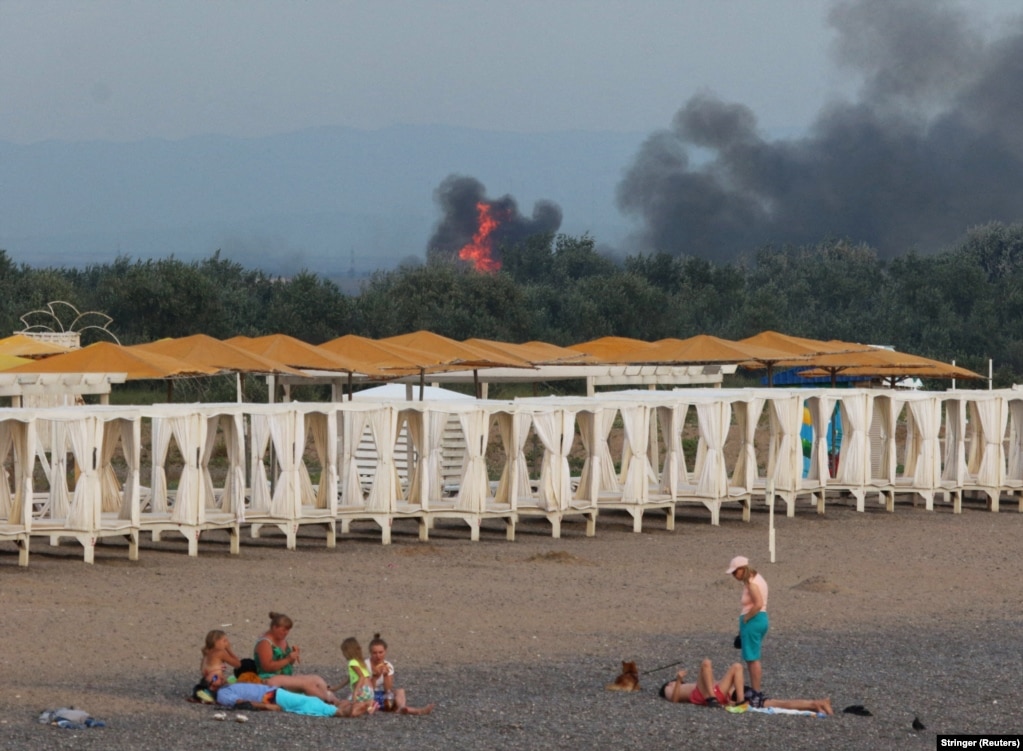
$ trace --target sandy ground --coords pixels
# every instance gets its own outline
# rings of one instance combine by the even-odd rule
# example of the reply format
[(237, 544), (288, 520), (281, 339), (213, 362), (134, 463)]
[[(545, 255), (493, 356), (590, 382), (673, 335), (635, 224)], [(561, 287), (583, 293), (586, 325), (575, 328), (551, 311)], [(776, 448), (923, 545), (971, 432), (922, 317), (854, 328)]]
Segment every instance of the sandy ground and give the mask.
[[(973, 730), (1023, 731), (1023, 723), (984, 709), (1019, 681), (1022, 584), (1019, 569), (1023, 515), (1007, 502), (997, 515), (970, 501), (961, 516), (940, 503), (933, 513), (900, 501), (893, 515), (872, 504), (860, 515), (847, 503), (830, 503), (823, 517), (804, 504), (793, 519), (777, 515), (777, 562), (768, 562), (768, 512), (758, 508), (747, 525), (735, 510), (724, 510), (719, 528), (698, 508), (679, 509), (675, 531), (665, 531), (663, 515), (648, 513), (642, 534), (633, 534), (629, 516), (603, 511), (594, 538), (585, 538), (583, 522), (566, 522), (561, 540), (551, 539), (546, 523), (534, 520), (520, 524), (516, 542), (507, 542), (499, 525), (485, 526), (481, 542), (470, 543), (466, 527), (440, 521), (426, 544), (417, 540), (413, 522), (397, 522), (392, 546), (381, 546), (377, 532), (357, 526), (330, 551), (314, 528), (301, 533), (298, 551), (285, 551), (282, 538), (266, 531), (260, 540), (244, 540), (240, 556), (229, 556), (226, 538), (212, 532), (202, 540), (198, 559), (188, 559), (184, 541), (167, 534), (159, 545), (144, 539), (139, 562), (130, 562), (121, 543), (100, 543), (93, 566), (82, 563), (80, 546), (67, 542), (55, 549), (34, 538), (30, 567), (19, 570), (13, 544), (0, 544), (4, 644), (0, 657), (4, 688), (0, 702), (0, 748), (53, 747), (56, 730), (35, 724), (35, 716), (46, 707), (76, 705), (116, 725), (135, 713), (192, 719), (209, 709), (182, 702), (197, 674), (202, 641), (207, 629), (225, 628), (239, 653), (246, 653), (266, 627), (270, 609), (288, 613), (296, 622), (291, 641), (302, 646), (305, 670), (336, 680), (342, 676), (339, 641), (352, 634), (365, 642), (381, 631), (404, 680), (450, 674), (470, 693), (472, 676), (499, 676), (502, 670), (539, 668), (548, 663), (570, 666), (581, 685), (571, 689), (606, 703), (603, 684), (613, 679), (621, 659), (636, 659), (642, 671), (681, 660), (692, 669), (706, 655), (722, 666), (739, 657), (732, 647), (740, 589), (723, 571), (733, 554), (746, 554), (769, 582), (771, 629), (765, 649), (764, 684), (769, 694), (832, 696), (838, 710), (847, 704), (879, 702), (904, 690), (900, 683), (932, 682), (942, 666), (911, 667), (929, 656), (888, 653), (893, 638), (902, 652), (915, 633), (934, 634), (938, 642), (975, 644), (1011, 654), (1003, 675), (969, 676), (990, 690), (970, 712)], [(841, 671), (857, 662), (856, 650), (864, 650), (878, 676), (854, 689)], [(839, 650), (827, 665), (800, 651), (810, 641)], [(419, 703), (445, 697), (430, 696), (430, 685), (409, 685), (411, 702)], [(672, 670), (644, 677), (646, 701), (653, 706), (652, 691)], [(951, 686), (960, 680), (961, 665), (945, 677)], [(125, 736), (107, 747), (131, 747)], [(853, 726), (848, 746), (857, 748)]]

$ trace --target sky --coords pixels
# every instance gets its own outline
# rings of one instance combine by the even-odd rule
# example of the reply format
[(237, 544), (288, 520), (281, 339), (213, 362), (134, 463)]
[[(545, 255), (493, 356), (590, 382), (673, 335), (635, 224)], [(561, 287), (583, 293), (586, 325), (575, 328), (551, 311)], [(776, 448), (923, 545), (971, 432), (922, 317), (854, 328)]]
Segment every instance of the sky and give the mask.
[[(852, 82), (829, 61), (834, 34), (826, 22), (830, 3), (816, 0), (409, 0), (214, 0), (0, 0), (0, 140), (26, 144), (50, 139), (130, 141), (148, 138), (179, 139), (200, 134), (258, 137), (313, 127), (339, 125), (372, 130), (396, 124), (444, 124), (520, 132), (571, 130), (642, 132), (666, 126), (682, 103), (703, 90), (748, 105), (768, 131), (803, 128), (828, 98), (848, 92)], [(1003, 0), (972, 0), (976, 8), (991, 16), (1013, 5)]]
[[(867, 243), (884, 255), (945, 249), (971, 228), (994, 222), (1023, 222), (1023, 143), (1018, 124), (1023, 116), (1023, 6), (1016, 0), (113, 0), (0, 0), (0, 141), (19, 146), (65, 142), (183, 141), (201, 134), (253, 139), (337, 126), (373, 131), (399, 126), (439, 125), (517, 134), (616, 133), (636, 138), (632, 163), (611, 165), (620, 175), (599, 215), (617, 213), (635, 228), (618, 252), (668, 252), (728, 261), (762, 245), (810, 244), (832, 236)], [(487, 195), (475, 174), (418, 188), (426, 206), (433, 191), (443, 213), (437, 226), (455, 247), (474, 234), (478, 200)], [(565, 196), (540, 193), (529, 200), (552, 199), (519, 228), (558, 230)], [(574, 165), (549, 162), (532, 175), (540, 192), (554, 170), (571, 171)], [(516, 189), (503, 174), (494, 195)], [(132, 201), (113, 209), (129, 217)]]

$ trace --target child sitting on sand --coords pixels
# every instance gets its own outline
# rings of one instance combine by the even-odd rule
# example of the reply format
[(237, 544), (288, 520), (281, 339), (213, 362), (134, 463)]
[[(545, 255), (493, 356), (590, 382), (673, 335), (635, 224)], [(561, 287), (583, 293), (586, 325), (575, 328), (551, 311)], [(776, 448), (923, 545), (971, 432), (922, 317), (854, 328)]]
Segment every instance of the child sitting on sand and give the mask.
[(407, 705), (405, 692), (403, 688), (394, 688), (395, 673), (393, 664), (387, 660), (387, 644), (377, 632), (369, 644), (370, 655), (367, 666), (371, 674), (376, 702), (385, 711), (396, 711), (401, 714), (420, 715), (426, 715), (431, 713), (434, 707), (432, 703), (424, 707), (411, 707)]
[(201, 674), (204, 680), (211, 685), (223, 685), (229, 681), (229, 668), (239, 668), (242, 662), (233, 651), (229, 639), (224, 631), (216, 629), (207, 633), (202, 651)]
[[(355, 702), (375, 700), (372, 680), (369, 671), (366, 666), (361, 646), (355, 637), (348, 637), (341, 643), (341, 652), (347, 661), (348, 675), (348, 683), (351, 693), (351, 700)], [(333, 692), (339, 690), (344, 684), (340, 684), (330, 687)]]

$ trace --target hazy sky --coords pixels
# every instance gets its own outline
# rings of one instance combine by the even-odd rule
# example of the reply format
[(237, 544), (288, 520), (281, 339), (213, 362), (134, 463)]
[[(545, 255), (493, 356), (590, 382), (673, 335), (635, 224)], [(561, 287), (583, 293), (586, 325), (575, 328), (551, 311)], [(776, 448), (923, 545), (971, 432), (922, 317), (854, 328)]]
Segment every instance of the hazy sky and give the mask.
[[(359, 0), (0, 0), (0, 139), (24, 144), (48, 139), (125, 141), (153, 137), (173, 139), (208, 133), (255, 137), (315, 126), (342, 125), (371, 129), (396, 124), (456, 124), (485, 129), (532, 131), (575, 129), (645, 132), (667, 126), (677, 109), (695, 93), (709, 90), (726, 100), (743, 102), (755, 112), (762, 127), (773, 130), (805, 127), (830, 96), (852, 93), (854, 84), (830, 59), (833, 33), (827, 22), (829, 2), (817, 0)], [(988, 18), (1019, 5), (1011, 0), (973, 0), (967, 6)]]

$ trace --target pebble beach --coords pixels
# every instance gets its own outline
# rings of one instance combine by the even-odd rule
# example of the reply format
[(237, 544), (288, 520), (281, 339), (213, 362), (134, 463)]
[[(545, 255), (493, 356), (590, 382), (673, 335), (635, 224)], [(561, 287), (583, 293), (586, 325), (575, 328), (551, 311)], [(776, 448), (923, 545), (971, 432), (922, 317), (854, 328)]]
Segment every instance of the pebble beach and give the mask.
[[(294, 552), (269, 530), (258, 540), (244, 539), (240, 556), (230, 556), (226, 534), (204, 534), (198, 559), (187, 557), (185, 540), (167, 534), (159, 544), (143, 539), (139, 562), (129, 562), (123, 543), (102, 541), (92, 567), (83, 563), (78, 545), (51, 547), (34, 537), (30, 567), (21, 570), (12, 544), (0, 545), (0, 580), (6, 641), (0, 656), (6, 689), (0, 694), (0, 749), (382, 748), (449, 749), (627, 749), (686, 748), (831, 749), (934, 748), (937, 733), (1023, 733), (1014, 693), (1022, 667), (1023, 584), (1017, 572), (1023, 517), (1012, 502), (993, 515), (978, 501), (966, 501), (961, 516), (939, 502), (931, 513), (901, 498), (893, 514), (868, 501), (865, 514), (835, 498), (822, 516), (804, 503), (793, 518), (776, 515), (776, 562), (768, 560), (768, 512), (758, 506), (747, 524), (736, 510), (724, 509), (720, 528), (710, 526), (706, 510), (680, 506), (675, 531), (665, 531), (663, 515), (649, 512), (639, 535), (625, 513), (601, 512), (595, 538), (585, 538), (583, 521), (567, 521), (556, 541), (543, 521), (524, 520), (510, 543), (499, 523), (485, 523), (480, 543), (471, 543), (465, 526), (439, 521), (428, 542), (418, 540), (413, 522), (395, 522), (392, 545), (382, 546), (373, 527), (356, 525), (329, 550), (320, 532), (304, 528)], [(287, 613), (296, 621), (289, 641), (302, 647), (302, 669), (336, 682), (345, 674), (338, 644), (352, 634), (365, 644), (380, 631), (411, 705), (438, 704), (427, 718), (379, 714), (355, 719), (324, 719), (245, 711), (249, 722), (213, 719), (216, 709), (185, 701), (197, 677), (204, 633), (222, 627), (243, 657), (266, 628), (270, 609)], [(764, 647), (764, 691), (777, 698), (831, 698), (836, 714), (829, 718), (729, 713), (662, 701), (656, 689), (681, 666), (694, 674), (704, 656), (713, 660), (719, 674), (740, 655), (733, 647), (740, 590), (724, 569), (736, 554), (747, 555), (769, 583), (771, 628)], [(108, 727), (70, 731), (37, 723), (41, 710), (64, 706), (86, 709)], [(635, 660), (643, 673), (639, 693), (605, 692), (624, 660)], [(868, 708), (871, 718), (841, 713), (854, 703)]]

